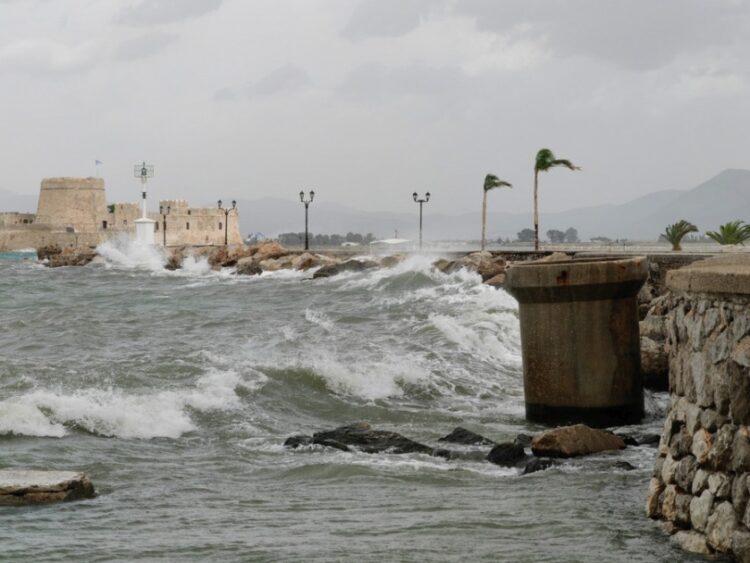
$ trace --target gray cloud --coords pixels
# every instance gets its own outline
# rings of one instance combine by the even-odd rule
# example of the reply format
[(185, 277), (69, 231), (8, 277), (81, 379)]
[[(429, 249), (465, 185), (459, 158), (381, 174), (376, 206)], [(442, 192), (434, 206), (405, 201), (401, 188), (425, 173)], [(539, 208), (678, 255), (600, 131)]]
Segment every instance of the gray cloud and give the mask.
[(154, 55), (162, 51), (177, 40), (178, 36), (174, 34), (156, 32), (141, 35), (137, 37), (126, 40), (117, 45), (113, 53), (113, 60), (130, 61), (146, 58)]
[(403, 0), (393, 1), (373, 0), (365, 0), (356, 6), (349, 20), (342, 33), (347, 38), (356, 40), (371, 37), (397, 37), (407, 33), (418, 26), (423, 18), (427, 16), (434, 7), (441, 5), (433, 0)]
[(116, 19), (116, 23), (138, 26), (147, 26), (173, 23), (197, 17), (216, 10), (221, 6), (223, 0), (142, 0), (138, 5), (129, 7), (123, 10)]
[(272, 71), (255, 82), (251, 82), (240, 88), (227, 87), (217, 91), (214, 97), (218, 100), (231, 100), (243, 98), (271, 96), (275, 95), (297, 93), (305, 89), (312, 82), (308, 73), (294, 64), (287, 64)]
[(678, 55), (694, 53), (711, 46), (733, 44), (748, 32), (748, 11), (745, 1), (718, 0), (713, 2), (701, 0), (622, 1), (618, 0), (553, 0), (546, 2), (522, 0), (469, 0), (456, 4), (456, 13), (474, 16), (478, 29), (512, 34), (517, 37), (544, 38), (549, 48), (559, 56), (572, 55), (583, 55), (612, 62), (632, 70), (644, 70), (658, 68), (674, 60)]

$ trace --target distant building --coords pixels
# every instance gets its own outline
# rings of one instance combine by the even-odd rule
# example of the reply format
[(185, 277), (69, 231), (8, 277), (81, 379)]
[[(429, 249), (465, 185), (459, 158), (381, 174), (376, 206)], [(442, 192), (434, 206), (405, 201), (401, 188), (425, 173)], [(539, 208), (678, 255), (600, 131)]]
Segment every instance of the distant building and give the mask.
[[(8, 212), (0, 212), (0, 251), (39, 247), (54, 244), (62, 247), (95, 246), (108, 239), (135, 232), (135, 220), (142, 216), (139, 203), (114, 203), (107, 206), (104, 180), (100, 178), (64, 178), (46, 178), (42, 180), (36, 214)], [(159, 204), (160, 213), (148, 213), (148, 217), (155, 221), (154, 244), (168, 246), (190, 245), (195, 246), (223, 245), (226, 237), (228, 244), (241, 244), (238, 210), (232, 210), (227, 217), (222, 209), (192, 207), (184, 200), (161, 200)]]

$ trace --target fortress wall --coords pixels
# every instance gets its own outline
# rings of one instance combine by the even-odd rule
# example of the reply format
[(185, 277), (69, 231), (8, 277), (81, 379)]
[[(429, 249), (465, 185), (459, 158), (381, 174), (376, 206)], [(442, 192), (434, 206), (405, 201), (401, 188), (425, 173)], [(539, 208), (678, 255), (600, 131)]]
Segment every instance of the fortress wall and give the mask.
[(667, 276), (668, 287), (666, 324), (669, 365), (670, 407), (665, 423), (648, 495), (647, 512), (649, 517), (666, 521), (675, 542), (686, 549), (704, 554), (730, 554), (739, 561), (750, 562), (750, 403), (750, 255), (723, 255), (671, 272)]
[(104, 186), (104, 180), (100, 178), (81, 178), (63, 177), (59, 178), (46, 178), (42, 180), (36, 222), (62, 228), (70, 226), (81, 232), (95, 232), (102, 227), (103, 223), (107, 218), (106, 200)]
[[(225, 221), (227, 221), (227, 239), (229, 244), (241, 244), (242, 240), (239, 228), (239, 219), (237, 211), (232, 211), (226, 219), (224, 211), (217, 208), (194, 208), (178, 206), (170, 208), (169, 213), (165, 215), (150, 214), (149, 216), (158, 221), (158, 225), (156, 238), (157, 244), (162, 244), (164, 239), (164, 224), (166, 220), (166, 246), (191, 245), (224, 245)], [(167, 208), (162, 204), (162, 210)]]
[(54, 231), (50, 229), (36, 226), (27, 226), (26, 228), (12, 229), (0, 229), (0, 251), (10, 251), (34, 248), (34, 249), (49, 245), (56, 245), (62, 248), (68, 247), (76, 248), (96, 247), (104, 238), (98, 233), (69, 233), (62, 231)]
[[(137, 203), (118, 203), (108, 206), (107, 221), (107, 229), (128, 229), (133, 230), (135, 227), (135, 220), (141, 217), (141, 206)], [(111, 213), (108, 209), (112, 209)]]
[(0, 214), (0, 227), (12, 227), (20, 225), (34, 224), (36, 215), (32, 213), (4, 212)]

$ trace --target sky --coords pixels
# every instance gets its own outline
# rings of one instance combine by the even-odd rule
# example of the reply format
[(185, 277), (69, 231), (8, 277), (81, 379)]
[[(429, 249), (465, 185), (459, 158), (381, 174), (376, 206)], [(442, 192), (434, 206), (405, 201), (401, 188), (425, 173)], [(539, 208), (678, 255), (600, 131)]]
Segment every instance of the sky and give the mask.
[(479, 209), (484, 175), (492, 172), (515, 187), (490, 194), (490, 211), (531, 211), (534, 155), (543, 146), (583, 168), (576, 172), (560, 168), (541, 175), (540, 205), (543, 212), (625, 201), (662, 189), (688, 189), (727, 168), (750, 168), (750, 0), (0, 0), (0, 153), (4, 167), (0, 189), (35, 194), (43, 176), (93, 176), (98, 158), (110, 201), (137, 201), (141, 184), (133, 177), (133, 165), (144, 160), (156, 167), (150, 187), (152, 198), (184, 198), (201, 205), (220, 199), (295, 198), (300, 190), (315, 189), (317, 199), (363, 209), (412, 212), (411, 192), (431, 192), (430, 210), (454, 214)]

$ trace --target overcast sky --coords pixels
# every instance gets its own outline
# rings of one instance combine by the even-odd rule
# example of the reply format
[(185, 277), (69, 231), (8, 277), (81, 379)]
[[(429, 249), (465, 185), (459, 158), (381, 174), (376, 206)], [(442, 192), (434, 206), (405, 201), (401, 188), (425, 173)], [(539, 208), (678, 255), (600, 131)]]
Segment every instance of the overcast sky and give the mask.
[(431, 211), (456, 212), (478, 209), (484, 175), (491, 171), (515, 185), (490, 197), (491, 210), (530, 211), (534, 154), (543, 146), (583, 167), (579, 173), (558, 169), (542, 176), (541, 210), (554, 211), (590, 204), (626, 201), (655, 190), (690, 188), (726, 168), (750, 168), (750, 1), (727, 0), (0, 0), (0, 151), (3, 167), (0, 189), (36, 194), (42, 176), (94, 175), (94, 159), (101, 160), (110, 200), (137, 200), (139, 188), (131, 167), (144, 159), (155, 165), (153, 197), (184, 197), (196, 203), (270, 196), (292, 198), (302, 188), (315, 188), (319, 198), (365, 209), (412, 211), (411, 192), (432, 191)]

